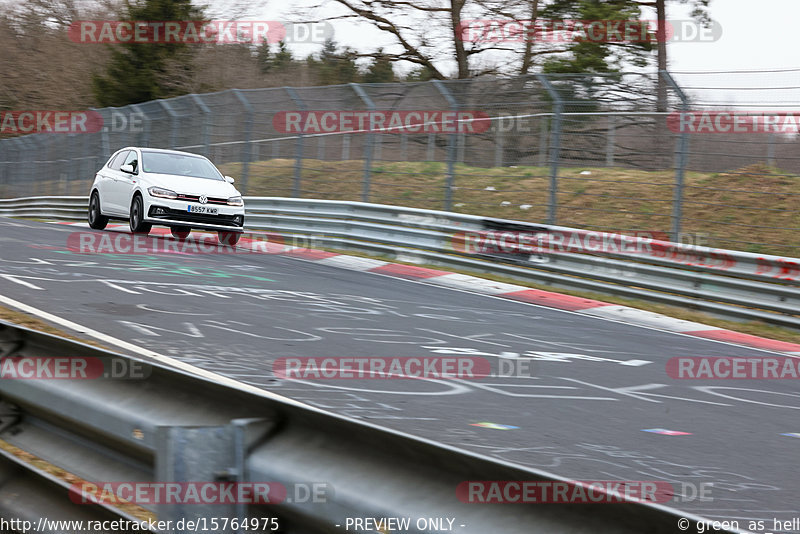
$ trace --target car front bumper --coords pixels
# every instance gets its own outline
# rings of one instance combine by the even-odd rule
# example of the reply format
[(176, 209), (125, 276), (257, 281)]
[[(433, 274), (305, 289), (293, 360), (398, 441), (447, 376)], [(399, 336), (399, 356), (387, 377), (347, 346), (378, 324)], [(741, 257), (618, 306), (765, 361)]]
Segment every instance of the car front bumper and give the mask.
[[(148, 208), (145, 222), (159, 225), (172, 226), (183, 226), (195, 229), (218, 230), (237, 232), (243, 231), (245, 213), (244, 208), (224, 205), (210, 204), (203, 205), (184, 201), (158, 199), (152, 201)], [(214, 215), (196, 213), (188, 211), (189, 206), (218, 208), (218, 214)]]

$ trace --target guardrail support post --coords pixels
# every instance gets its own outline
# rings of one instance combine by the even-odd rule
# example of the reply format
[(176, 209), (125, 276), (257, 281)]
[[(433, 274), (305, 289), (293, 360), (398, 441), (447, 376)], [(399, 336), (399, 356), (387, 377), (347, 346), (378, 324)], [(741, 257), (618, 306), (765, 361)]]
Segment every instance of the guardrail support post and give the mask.
[[(294, 177), (292, 197), (299, 198), (301, 195), (301, 177), (304, 142), (304, 137), (301, 128), (298, 132), (297, 137), (295, 158)], [(305, 112), (306, 108), (302, 100), (293, 87), (285, 87), (285, 89), (293, 101), (301, 112)]]
[[(674, 190), (673, 207), (671, 219), (671, 241), (676, 242), (680, 239), (682, 216), (682, 203), (684, 187), (685, 172), (688, 158), (689, 142), (689, 132), (681, 132), (679, 137), (676, 156), (675, 183)], [(675, 92), (681, 100), (681, 112), (685, 113), (689, 111), (689, 99), (668, 71), (662, 70), (659, 74)]]
[[(211, 483), (240, 482), (242, 473), (235, 472), (236, 458), (234, 443), (234, 429), (231, 425), (221, 427), (161, 427), (157, 429), (156, 442), (155, 482), (184, 483), (188, 482)], [(166, 503), (158, 503), (158, 517), (160, 521), (172, 520), (175, 525), (179, 520), (190, 521), (210, 517), (247, 517), (235, 515), (237, 511), (237, 503), (216, 504), (191, 502), (178, 504)], [(225, 534), (237, 532), (228, 525), (227, 529), (218, 531)], [(180, 533), (186, 529), (175, 530)], [(232, 493), (237, 494), (235, 488)]]
[(550, 134), (550, 149), (549, 153), (550, 177), (547, 220), (548, 224), (555, 225), (557, 220), (557, 206), (558, 176), (560, 160), (561, 142), (561, 128), (562, 116), (564, 108), (564, 102), (548, 78), (542, 74), (537, 74), (536, 77), (545, 88), (554, 101), (554, 113), (552, 119), (552, 124)]
[[(260, 480), (252, 481), (248, 479), (247, 463), (249, 451), (264, 438), (273, 426), (271, 421), (264, 419), (234, 419), (229, 425), (201, 427), (158, 427), (156, 435), (155, 482), (231, 483), (264, 482)], [(247, 518), (248, 504), (235, 499), (235, 502), (217, 504), (200, 502), (190, 502), (179, 504), (158, 504), (158, 520), (187, 521), (212, 517)], [(213, 529), (221, 534), (247, 532), (248, 528), (232, 528), (229, 523), (225, 530)], [(234, 496), (244, 494), (258, 497), (258, 493), (239, 491), (235, 486), (231, 492)]]
[[(456, 155), (457, 136), (455, 132), (451, 132), (448, 136), (447, 165), (447, 170), (445, 186), (444, 205), (444, 210), (448, 211), (452, 211), (452, 200), (455, 175), (454, 167)], [(433, 84), (447, 101), (451, 110), (457, 113), (459, 108), (458, 103), (452, 94), (440, 80), (432, 80)]]
[(251, 159), (251, 143), (253, 124), (253, 115), (254, 111), (251, 104), (243, 93), (238, 89), (232, 89), (233, 93), (243, 106), (246, 116), (245, 120), (244, 141), (241, 156), (242, 161), (241, 184), (238, 188), (242, 194), (247, 194), (248, 188), (249, 167)]
[[(361, 201), (365, 202), (369, 202), (371, 183), (371, 171), (375, 141), (375, 134), (372, 130), (372, 124), (369, 120), (366, 142), (364, 146), (364, 164)], [(349, 84), (367, 107), (370, 112), (374, 112), (376, 108), (375, 104), (360, 85), (356, 83)]]

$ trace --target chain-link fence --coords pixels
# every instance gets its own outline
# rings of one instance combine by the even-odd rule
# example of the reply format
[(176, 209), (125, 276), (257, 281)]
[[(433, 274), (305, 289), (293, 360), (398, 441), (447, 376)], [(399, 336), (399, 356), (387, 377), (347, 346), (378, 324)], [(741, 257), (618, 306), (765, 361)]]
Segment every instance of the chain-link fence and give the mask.
[(222, 91), (97, 110), (104, 124), (96, 133), (39, 133), (0, 140), (0, 197), (87, 193), (95, 173), (112, 153), (125, 145), (171, 148), (204, 154), (232, 177), (243, 194), (369, 201), (627, 233), (640, 233), (718, 247), (796, 255), (800, 246), (798, 212), (800, 160), (796, 135), (751, 127), (740, 131), (718, 117), (721, 110), (782, 112), (790, 114), (796, 104), (789, 96), (770, 107), (762, 94), (758, 104), (739, 97), (752, 87), (727, 88), (714, 82), (730, 77), (722, 74), (672, 76), (664, 71), (658, 75), (532, 75), (528, 77)]

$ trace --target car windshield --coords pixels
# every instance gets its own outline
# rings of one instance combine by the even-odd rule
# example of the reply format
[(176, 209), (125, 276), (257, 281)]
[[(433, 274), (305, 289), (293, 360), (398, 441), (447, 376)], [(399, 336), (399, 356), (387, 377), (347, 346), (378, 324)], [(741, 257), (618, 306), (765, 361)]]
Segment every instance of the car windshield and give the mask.
[(144, 172), (185, 176), (223, 181), (224, 178), (212, 163), (203, 158), (195, 156), (167, 153), (142, 151), (142, 168)]

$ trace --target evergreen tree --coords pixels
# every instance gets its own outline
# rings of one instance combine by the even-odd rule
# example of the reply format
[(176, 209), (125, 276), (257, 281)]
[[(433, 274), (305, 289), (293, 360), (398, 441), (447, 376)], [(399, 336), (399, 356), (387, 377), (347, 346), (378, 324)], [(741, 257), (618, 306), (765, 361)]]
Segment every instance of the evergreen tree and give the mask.
[(369, 83), (385, 83), (394, 82), (396, 78), (393, 70), (393, 66), (389, 56), (383, 53), (383, 49), (378, 49), (376, 56), (373, 59), (364, 76), (364, 82)]
[(286, 42), (282, 40), (278, 44), (278, 51), (274, 55), (272, 62), (272, 66), (277, 70), (286, 70), (294, 61), (291, 51), (287, 48)]
[(270, 48), (269, 41), (265, 40), (257, 47), (256, 56), (256, 61), (261, 74), (265, 74), (269, 72), (274, 65), (274, 58)]
[[(645, 66), (651, 57), (651, 52), (655, 47), (653, 42), (648, 39), (642, 39), (638, 42), (615, 42), (613, 38), (607, 41), (591, 39), (592, 32), (587, 32), (590, 37), (586, 39), (579, 39), (570, 44), (567, 56), (550, 59), (544, 63), (543, 70), (547, 73), (602, 73), (619, 72), (628, 64), (639, 66)], [(577, 21), (597, 21), (601, 23), (593, 35), (603, 35), (603, 21), (629, 21), (635, 25), (641, 18), (641, 10), (639, 4), (626, 0), (557, 0), (548, 7), (543, 15), (545, 19), (565, 19)]]
[[(93, 93), (100, 106), (122, 106), (181, 94), (180, 85), (191, 76), (193, 68), (192, 63), (193, 54), (189, 47), (198, 45), (182, 43), (125, 43), (113, 46), (111, 57), (105, 75), (94, 75), (92, 79)], [(127, 3), (121, 19), (129, 21), (198, 21), (202, 19), (202, 10), (192, 5), (190, 0), (145, 0), (139, 3)]]
[(405, 77), (404, 81), (409, 82), (422, 82), (429, 81), (435, 78), (435, 74), (429, 69), (423, 66), (421, 66), (411, 70)]
[(358, 69), (355, 62), (356, 56), (355, 52), (348, 48), (339, 51), (336, 42), (332, 39), (327, 39), (324, 44), (322, 50), (319, 55), (319, 59), (310, 59), (309, 64), (316, 72), (322, 85), (330, 85), (354, 82), (358, 80)]

